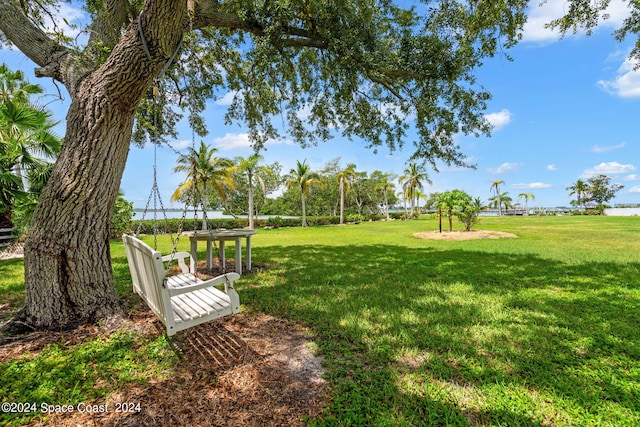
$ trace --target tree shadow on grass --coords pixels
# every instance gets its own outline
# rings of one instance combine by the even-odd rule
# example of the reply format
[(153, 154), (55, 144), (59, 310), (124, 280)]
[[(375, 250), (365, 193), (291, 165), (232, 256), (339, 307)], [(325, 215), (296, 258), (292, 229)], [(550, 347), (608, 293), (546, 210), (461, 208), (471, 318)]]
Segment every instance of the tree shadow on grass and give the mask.
[(492, 425), (584, 424), (597, 419), (612, 425), (623, 425), (640, 416), (640, 389), (637, 376), (640, 368), (640, 338), (637, 333), (640, 304), (639, 264), (592, 263), (568, 264), (531, 255), (504, 254), (465, 250), (414, 249), (386, 246), (271, 246), (254, 250), (255, 261), (280, 267), (249, 276), (238, 282), (242, 302), (271, 313), (304, 321), (319, 334), (322, 350), (326, 353), (336, 395), (326, 419), (361, 425)]

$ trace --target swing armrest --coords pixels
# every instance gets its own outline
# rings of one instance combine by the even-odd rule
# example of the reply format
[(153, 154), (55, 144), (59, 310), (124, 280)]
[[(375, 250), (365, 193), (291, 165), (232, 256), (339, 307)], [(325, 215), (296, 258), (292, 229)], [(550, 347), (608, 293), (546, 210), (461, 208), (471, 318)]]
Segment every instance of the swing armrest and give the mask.
[(233, 290), (233, 281), (240, 279), (240, 274), (233, 272), (231, 272), (199, 283), (195, 283), (190, 285), (177, 287), (169, 287), (168, 291), (170, 296), (174, 296), (178, 295), (221, 284), (225, 284), (225, 293), (229, 293), (229, 290)]
[(177, 252), (174, 254), (166, 255), (162, 257), (162, 262), (168, 262), (172, 261), (176, 259), (178, 260), (178, 264), (183, 274), (184, 273), (190, 273), (189, 265), (185, 262), (185, 258), (190, 258), (190, 254), (187, 252)]

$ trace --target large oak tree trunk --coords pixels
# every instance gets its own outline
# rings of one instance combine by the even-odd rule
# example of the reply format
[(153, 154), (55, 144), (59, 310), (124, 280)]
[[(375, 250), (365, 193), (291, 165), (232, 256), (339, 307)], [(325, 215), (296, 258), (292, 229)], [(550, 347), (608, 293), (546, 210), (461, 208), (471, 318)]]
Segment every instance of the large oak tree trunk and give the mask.
[(30, 227), (25, 249), (26, 306), (23, 315), (26, 323), (39, 328), (63, 328), (121, 313), (114, 286), (109, 247), (109, 231), (110, 217), (127, 157), (133, 120), (133, 111), (122, 111), (117, 103), (110, 102), (103, 87), (87, 83), (79, 90), (88, 92), (77, 97), (67, 116), (67, 138), (48, 187), (43, 194)]
[(151, 84), (178, 44), (182, 30), (182, 21), (175, 5), (168, 0), (150, 3), (157, 7), (141, 17), (151, 59), (144, 50), (136, 23), (132, 24), (112, 52), (106, 63), (80, 80), (71, 92), (72, 102), (68, 113), (65, 141), (52, 175), (43, 191), (32, 221), (25, 246), (25, 275), (26, 297), (25, 306), (13, 324), (14, 331), (21, 322), (38, 329), (64, 329), (110, 317), (122, 315), (115, 289), (109, 246), (110, 219), (128, 154), (136, 107)]

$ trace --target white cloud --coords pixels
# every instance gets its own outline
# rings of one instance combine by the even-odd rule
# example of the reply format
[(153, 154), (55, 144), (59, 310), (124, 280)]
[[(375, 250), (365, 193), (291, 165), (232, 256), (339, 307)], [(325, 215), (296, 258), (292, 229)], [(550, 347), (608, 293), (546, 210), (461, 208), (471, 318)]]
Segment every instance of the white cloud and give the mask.
[(527, 20), (523, 29), (523, 41), (548, 43), (558, 41), (561, 37), (558, 31), (545, 28), (545, 25), (551, 21), (561, 16), (566, 12), (564, 2), (558, 1), (551, 1), (541, 5), (539, 1), (533, 1), (530, 2)]
[(218, 137), (213, 139), (213, 143), (218, 149), (223, 150), (234, 150), (238, 149), (245, 150), (251, 148), (251, 144), (248, 133), (243, 133), (237, 134), (231, 133), (227, 133), (222, 137)]
[[(561, 35), (559, 31), (546, 28), (544, 26), (553, 20), (564, 16), (568, 11), (568, 2), (557, 0), (549, 0), (543, 3), (538, 0), (532, 0), (529, 4), (528, 17), (523, 29), (523, 41), (545, 44), (555, 42), (561, 39)], [(607, 8), (606, 12), (610, 17), (606, 20), (602, 20), (595, 30), (603, 28), (619, 27), (629, 14), (629, 8), (624, 0), (612, 0)], [(578, 30), (577, 35), (583, 35), (586, 33), (582, 30)]]
[(493, 131), (497, 131), (501, 129), (505, 126), (510, 123), (511, 119), (511, 114), (509, 110), (505, 109), (501, 111), (496, 113), (492, 113), (485, 115), (485, 119), (493, 126)]
[(617, 71), (617, 75), (611, 80), (600, 80), (597, 83), (602, 89), (611, 94), (623, 98), (640, 98), (640, 70), (635, 70), (636, 63), (627, 57)]
[(640, 181), (640, 175), (634, 174), (632, 174), (622, 178), (626, 181)]
[(630, 8), (626, 1), (622, 0), (612, 0), (607, 9), (607, 13), (610, 17), (605, 21), (603, 21), (603, 24), (610, 27), (619, 27), (630, 14)]
[(596, 153), (603, 153), (612, 151), (623, 148), (626, 144), (627, 143), (623, 142), (621, 143), (616, 145), (601, 147), (598, 145), (596, 145), (590, 150)]
[(219, 106), (227, 106), (231, 105), (234, 99), (238, 93), (237, 91), (230, 91), (226, 93), (226, 94), (219, 98), (214, 101), (215, 104)]
[(180, 150), (189, 147), (192, 143), (192, 141), (190, 140), (183, 140), (179, 141), (175, 141), (168, 144), (173, 148), (177, 150)]
[(599, 174), (610, 175), (615, 175), (629, 173), (636, 170), (636, 169), (633, 165), (629, 164), (624, 165), (617, 162), (604, 162), (591, 168), (584, 171), (581, 176), (583, 178), (589, 178)]
[[(222, 151), (230, 151), (234, 150), (249, 151), (253, 149), (248, 133), (241, 133), (237, 134), (233, 133), (228, 133), (221, 137), (214, 138), (212, 142), (215, 147)], [(288, 144), (293, 144), (293, 142), (289, 140), (268, 140), (265, 145)]]
[(525, 183), (513, 184), (511, 187), (515, 189), (541, 189), (550, 188), (554, 185), (540, 182), (534, 182), (532, 183)]
[(549, 171), (556, 171), (558, 170), (557, 166), (553, 164), (548, 164), (550, 165), (547, 165), (546, 169)]
[(629, 193), (640, 193), (640, 186), (635, 186), (629, 189)]
[(506, 162), (495, 168), (491, 168), (487, 169), (488, 172), (494, 174), (500, 174), (508, 172), (514, 172), (518, 171), (518, 170), (521, 165), (522, 164)]

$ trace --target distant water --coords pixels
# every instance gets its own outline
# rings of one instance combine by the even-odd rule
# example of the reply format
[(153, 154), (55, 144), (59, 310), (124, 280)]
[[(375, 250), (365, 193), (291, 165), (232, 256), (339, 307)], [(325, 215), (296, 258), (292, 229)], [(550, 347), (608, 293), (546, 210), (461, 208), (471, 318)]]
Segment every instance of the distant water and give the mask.
[[(220, 211), (207, 212), (207, 219), (230, 219), (235, 217), (229, 215), (225, 215)], [(175, 211), (171, 210), (166, 212), (166, 218), (171, 219), (181, 219), (184, 211)], [(282, 218), (295, 218), (295, 216), (265, 215), (261, 215), (254, 218), (259, 219), (267, 219), (273, 217), (279, 216)], [(143, 211), (134, 210), (133, 220), (137, 220), (142, 219)], [(148, 219), (154, 219), (154, 211), (148, 210), (143, 218)], [(194, 214), (193, 210), (188, 210), (186, 214), (186, 219), (194, 219)], [(165, 215), (160, 211), (156, 211), (155, 214), (157, 219), (164, 219)], [(197, 214), (197, 219), (202, 219), (203, 214), (200, 210)], [(237, 218), (248, 218), (245, 214), (244, 216), (240, 216)]]

